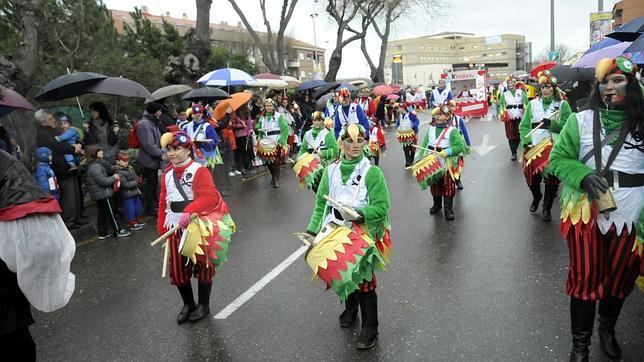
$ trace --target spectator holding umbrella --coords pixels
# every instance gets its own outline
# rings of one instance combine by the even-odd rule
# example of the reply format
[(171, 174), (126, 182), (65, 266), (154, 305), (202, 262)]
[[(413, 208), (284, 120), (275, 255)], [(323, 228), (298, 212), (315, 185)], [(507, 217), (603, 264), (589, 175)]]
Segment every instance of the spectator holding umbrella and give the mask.
[(140, 146), (137, 161), (141, 168), (142, 176), (145, 181), (143, 188), (143, 206), (146, 214), (153, 215), (157, 215), (157, 210), (158, 198), (157, 194), (158, 178), (158, 171), (161, 167), (161, 161), (165, 161), (166, 157), (164, 152), (160, 146), (160, 134), (158, 124), (158, 118), (161, 114), (161, 110), (163, 106), (155, 102), (147, 103), (146, 109), (141, 120), (138, 124), (137, 129), (137, 135)]
[(78, 229), (82, 223), (81, 220), (81, 196), (79, 184), (77, 179), (78, 175), (78, 170), (70, 171), (70, 166), (65, 159), (65, 154), (75, 153), (78, 154), (81, 152), (81, 144), (72, 145), (55, 140), (58, 135), (57, 122), (51, 113), (42, 109), (36, 112), (35, 117), (38, 122), (36, 136), (36, 147), (46, 147), (52, 151), (52, 168), (59, 184), (60, 194), (60, 198), (59, 202), (62, 210), (62, 218), (66, 225), (70, 229)]

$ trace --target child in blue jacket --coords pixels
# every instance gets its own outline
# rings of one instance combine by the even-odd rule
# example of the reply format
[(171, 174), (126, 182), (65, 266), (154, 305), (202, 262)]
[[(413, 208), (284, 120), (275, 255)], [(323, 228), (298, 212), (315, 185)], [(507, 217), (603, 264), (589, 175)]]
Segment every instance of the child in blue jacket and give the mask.
[[(59, 120), (61, 124), (61, 128), (63, 133), (54, 138), (61, 142), (65, 142), (72, 145), (79, 143), (80, 136), (77, 130), (73, 127), (70, 119), (66, 116), (62, 116)], [(70, 167), (70, 170), (77, 168), (80, 160), (79, 156), (75, 156), (74, 154), (65, 154), (64, 156), (66, 161)]]
[(57, 199), (60, 197), (57, 181), (54, 173), (50, 165), (52, 157), (52, 151), (46, 147), (40, 147), (35, 151), (35, 156), (37, 163), (34, 175), (37, 182), (45, 192), (46, 192)]

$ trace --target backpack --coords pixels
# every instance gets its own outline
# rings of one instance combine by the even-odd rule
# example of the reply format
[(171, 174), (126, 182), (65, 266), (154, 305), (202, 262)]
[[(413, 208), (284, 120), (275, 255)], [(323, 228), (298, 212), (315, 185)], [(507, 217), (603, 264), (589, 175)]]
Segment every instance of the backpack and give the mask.
[(136, 122), (129, 131), (127, 141), (129, 148), (136, 149), (140, 147), (140, 143), (137, 134), (137, 130), (139, 123), (140, 122)]

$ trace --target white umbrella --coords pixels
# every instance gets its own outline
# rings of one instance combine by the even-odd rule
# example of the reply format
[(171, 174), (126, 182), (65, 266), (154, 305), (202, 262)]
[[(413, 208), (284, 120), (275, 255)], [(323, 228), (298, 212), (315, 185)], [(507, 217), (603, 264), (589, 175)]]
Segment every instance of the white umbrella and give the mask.
[(291, 88), (298, 88), (301, 83), (299, 80), (294, 77), (285, 75), (280, 77), (282, 80), (286, 81), (290, 89)]
[(233, 68), (223, 68), (212, 71), (206, 74), (197, 81), (208, 86), (224, 86), (247, 85), (253, 85), (257, 81), (251, 75), (241, 70)]

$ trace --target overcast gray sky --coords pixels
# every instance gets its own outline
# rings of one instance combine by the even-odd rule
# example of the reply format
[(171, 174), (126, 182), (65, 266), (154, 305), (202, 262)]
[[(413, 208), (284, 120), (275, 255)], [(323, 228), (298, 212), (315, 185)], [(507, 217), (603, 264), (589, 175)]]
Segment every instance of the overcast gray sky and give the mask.
[[(395, 39), (419, 36), (445, 31), (468, 32), (483, 36), (505, 33), (523, 34), (533, 45), (533, 57), (540, 53), (543, 48), (550, 45), (550, 0), (446, 0), (450, 5), (444, 16), (428, 20), (426, 16), (414, 16), (400, 20), (394, 25), (391, 39)], [(555, 5), (555, 42), (568, 45), (575, 50), (583, 50), (589, 46), (589, 13), (597, 11), (598, 0), (556, 0)], [(309, 14), (318, 13), (316, 24), (318, 45), (327, 49), (327, 59), (333, 49), (335, 38), (336, 26), (324, 11), (326, 0), (300, 0), (287, 30), (287, 35), (312, 43), (314, 42), (312, 18)], [(183, 12), (191, 19), (196, 19), (196, 9), (195, 2), (191, 0), (104, 0), (109, 9), (130, 10), (135, 6), (147, 5), (152, 14), (161, 14), (167, 11), (174, 17), (180, 17)], [(341, 78), (368, 76), (368, 67), (359, 47), (358, 41), (345, 48), (343, 55), (344, 61), (338, 75)], [(230, 24), (235, 24), (240, 20), (227, 0), (213, 0), (210, 17), (212, 22), (226, 21)], [(255, 29), (261, 31), (265, 30), (257, 0), (237, 0), (238, 3)], [(267, 0), (268, 4), (273, 6), (268, 10), (273, 29), (278, 27), (279, 16), (282, 0)], [(379, 45), (378, 38), (372, 35), (367, 38), (368, 48), (372, 56), (376, 58)], [(604, 0), (604, 11), (610, 11), (617, 0)]]

